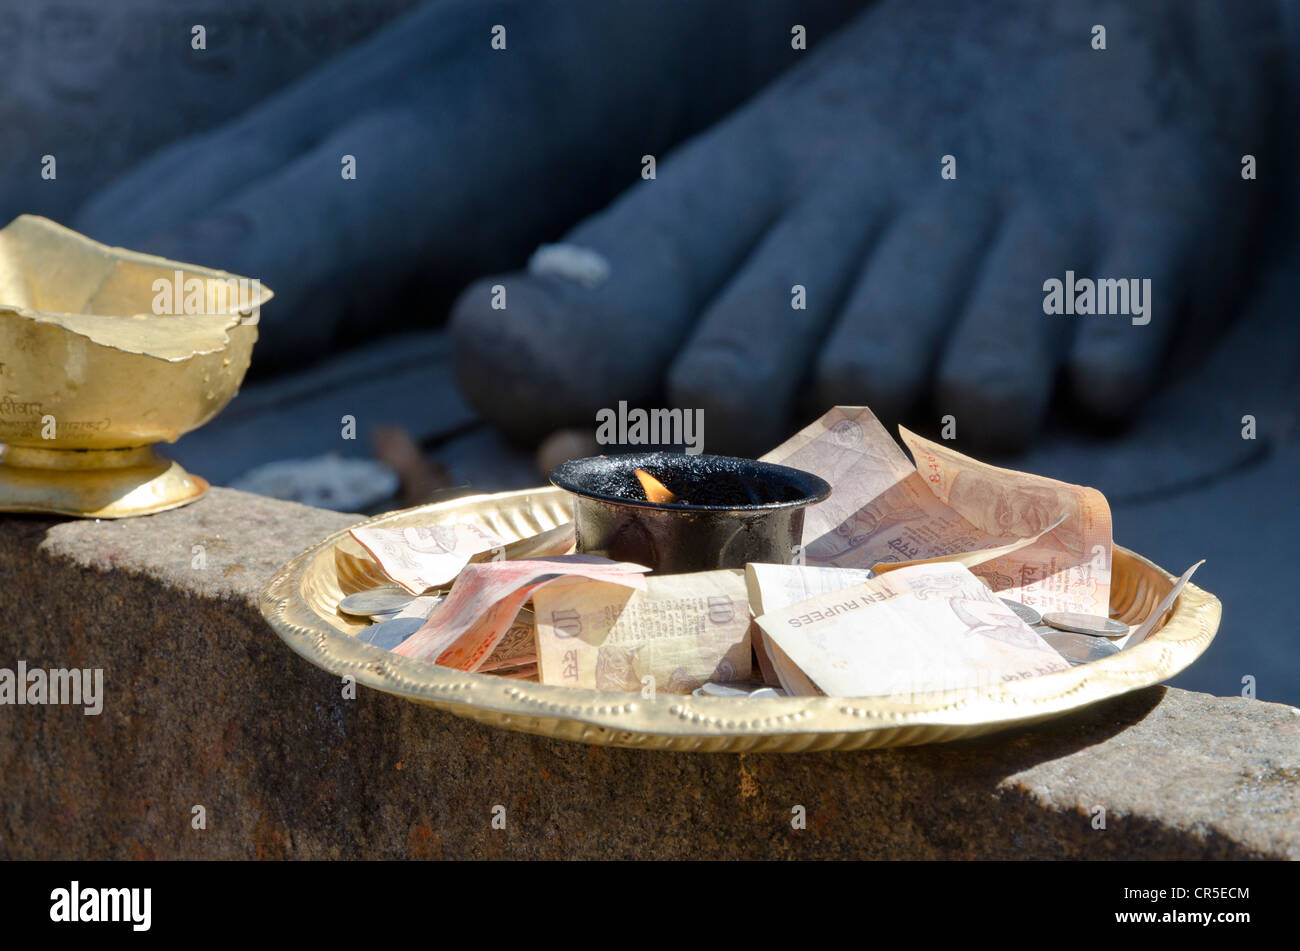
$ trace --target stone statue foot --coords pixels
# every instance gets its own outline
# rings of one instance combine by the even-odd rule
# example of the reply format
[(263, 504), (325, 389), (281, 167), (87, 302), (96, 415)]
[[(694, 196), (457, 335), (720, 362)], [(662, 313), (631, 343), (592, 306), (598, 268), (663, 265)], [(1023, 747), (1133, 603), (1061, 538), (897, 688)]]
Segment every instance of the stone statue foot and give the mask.
[[(479, 280), (461, 296), (452, 319), (462, 389), (487, 418), (526, 439), (569, 425), (591, 425), (596, 411), (619, 402), (704, 409), (707, 452), (760, 453), (833, 403), (871, 405), (885, 419), (954, 416), (959, 438), (981, 450), (1015, 451), (1035, 434), (1055, 395), (1090, 419), (1115, 422), (1134, 412), (1157, 381), (1174, 337), (1231, 318), (1235, 302), (1228, 299), (1247, 250), (1245, 236), (1265, 184), (1243, 177), (1244, 155), (1262, 153), (1282, 79), (1285, 48), (1272, 7), (1230, 8), (1222, 3), (1107, 3), (1064, 7), (1025, 0), (935, 7), (885, 0), (809, 50), (806, 60), (722, 122), (662, 157), (654, 173), (538, 255), (531, 270)], [(1049, 281), (1065, 284), (1068, 272), (1092, 282), (1115, 314), (1054, 313)], [(1085, 310), (1078, 283), (1060, 310)]]
[(834, 0), (809, 6), (799, 0), (756, 0), (741, 14), (727, 0), (666, 0), (645, 5), (601, 0), (437, 0), (413, 11), (215, 131), (172, 144), (99, 194), (84, 207), (75, 226), (102, 240), (257, 277), (278, 294), (264, 316), (254, 369), (281, 368), (378, 333), (434, 322), (471, 278), (522, 263), (535, 245), (601, 207), (636, 176), (642, 154), (664, 151), (725, 113), (802, 55), (791, 46), (791, 24), (800, 23), (814, 37), (828, 35), (862, 6), (863, 0)]

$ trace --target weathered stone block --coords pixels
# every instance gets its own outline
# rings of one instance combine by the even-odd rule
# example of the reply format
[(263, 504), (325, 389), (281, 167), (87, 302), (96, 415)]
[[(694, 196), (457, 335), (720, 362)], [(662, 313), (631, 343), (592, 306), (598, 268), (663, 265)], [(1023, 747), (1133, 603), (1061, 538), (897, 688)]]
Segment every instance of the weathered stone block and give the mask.
[[(281, 563), (354, 518), (217, 488), (191, 507), (140, 519), (96, 523), (0, 515), (0, 666), (103, 667), (106, 699), (99, 717), (71, 707), (0, 706), (0, 858), (176, 858), (608, 857), (623, 858), (1296, 858), (1300, 850), (1300, 711), (1283, 705), (1154, 687), (1037, 727), (960, 743), (872, 752), (766, 755), (677, 754), (580, 746), (486, 727), (362, 688), (355, 700), (342, 700), (340, 682), (284, 648), (256, 610), (256, 594)], [(192, 806), (206, 808), (207, 830), (191, 829)], [(807, 829), (792, 829), (793, 807), (806, 808)], [(506, 829), (492, 829), (495, 805), (506, 806)], [(1095, 807), (1105, 808), (1106, 829), (1092, 827)], [(195, 545), (202, 545), (206, 567), (195, 568)]]

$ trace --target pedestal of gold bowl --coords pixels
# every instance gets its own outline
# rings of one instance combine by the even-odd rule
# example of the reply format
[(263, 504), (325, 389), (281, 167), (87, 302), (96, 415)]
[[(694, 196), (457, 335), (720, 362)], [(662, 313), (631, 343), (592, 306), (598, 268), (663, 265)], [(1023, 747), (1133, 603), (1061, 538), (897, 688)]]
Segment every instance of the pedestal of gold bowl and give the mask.
[(173, 441), (214, 417), (235, 395), (249, 364), (261, 307), (273, 295), (256, 280), (103, 245), (45, 219), (23, 215), (0, 231), (0, 511), (37, 512), (104, 518), (146, 514), (180, 506), (201, 497), (208, 483), (156, 454), (151, 444)]
[(159, 457), (150, 446), (124, 450), (80, 451), (41, 450), (10, 448), (0, 460), (0, 508), (6, 511), (51, 513), (100, 518), (113, 518), (157, 512), (183, 505), (200, 497), (209, 488), (206, 481), (185, 471), (179, 464)]

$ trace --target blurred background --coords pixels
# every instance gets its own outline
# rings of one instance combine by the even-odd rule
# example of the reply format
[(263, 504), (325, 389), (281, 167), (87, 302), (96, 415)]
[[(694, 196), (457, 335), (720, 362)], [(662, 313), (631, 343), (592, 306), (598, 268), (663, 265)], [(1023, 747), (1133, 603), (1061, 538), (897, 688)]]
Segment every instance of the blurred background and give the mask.
[[(938, 436), (944, 415), (956, 417), (957, 447), (990, 461), (1102, 489), (1112, 505), (1116, 540), (1176, 572), (1204, 556), (1196, 581), (1225, 602), (1216, 643), (1175, 685), (1231, 696), (1251, 677), (1260, 698), (1300, 704), (1300, 643), (1294, 582), (1300, 570), (1297, 415), (1300, 404), (1300, 247), (1296, 227), (1297, 4), (1288, 2), (1074, 3), (907, 4), (861, 0), (617, 3), (582, 0), (276, 0), (142, 0), (0, 1), (0, 52), (9, 68), (0, 95), (0, 214), (40, 213), (100, 240), (257, 277), (274, 290), (244, 390), (220, 416), (167, 451), (216, 484), (358, 513), (538, 484), (563, 459), (625, 447), (595, 443), (595, 410), (618, 405), (703, 408), (705, 451), (759, 455), (837, 402), (871, 405), (883, 421)], [(1044, 316), (1042, 283), (1073, 268), (1081, 275), (1153, 279), (1152, 322)], [(806, 287), (811, 304), (793, 307), (792, 285)], [(342, 417), (355, 418), (356, 439), (341, 438)]]

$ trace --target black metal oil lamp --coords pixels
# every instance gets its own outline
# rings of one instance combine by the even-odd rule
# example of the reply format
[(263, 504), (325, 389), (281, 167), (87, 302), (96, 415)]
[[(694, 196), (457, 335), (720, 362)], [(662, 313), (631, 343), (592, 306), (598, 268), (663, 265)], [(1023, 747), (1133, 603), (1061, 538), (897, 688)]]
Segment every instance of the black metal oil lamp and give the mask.
[(795, 468), (734, 457), (657, 452), (578, 459), (560, 465), (550, 472), (551, 483), (575, 495), (575, 532), (578, 551), (646, 565), (657, 573), (678, 573), (724, 568), (742, 568), (747, 562), (790, 563), (802, 537), (805, 508), (828, 497), (832, 489), (822, 478)]

